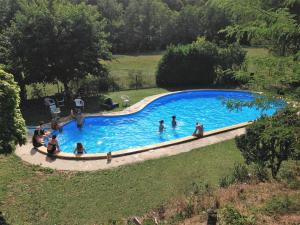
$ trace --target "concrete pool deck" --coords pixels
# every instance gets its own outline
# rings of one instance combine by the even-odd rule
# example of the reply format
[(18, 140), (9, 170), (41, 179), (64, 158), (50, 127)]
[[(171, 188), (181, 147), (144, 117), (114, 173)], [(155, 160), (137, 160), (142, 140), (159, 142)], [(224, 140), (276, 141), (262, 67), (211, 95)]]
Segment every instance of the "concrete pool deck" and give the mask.
[(240, 128), (238, 129), (202, 138), (192, 141), (184, 143), (161, 148), (154, 150), (150, 150), (145, 152), (113, 158), (109, 164), (106, 159), (82, 160), (69, 160), (57, 158), (49, 157), (43, 154), (32, 148), (32, 144), (27, 144), (17, 148), (15, 154), (21, 158), (22, 160), (31, 164), (58, 170), (77, 171), (90, 171), (110, 169), (118, 167), (123, 165), (141, 162), (151, 159), (156, 159), (161, 157), (165, 157), (175, 155), (182, 153), (188, 152), (194, 149), (218, 143), (224, 141), (229, 140), (244, 133), (246, 128)]

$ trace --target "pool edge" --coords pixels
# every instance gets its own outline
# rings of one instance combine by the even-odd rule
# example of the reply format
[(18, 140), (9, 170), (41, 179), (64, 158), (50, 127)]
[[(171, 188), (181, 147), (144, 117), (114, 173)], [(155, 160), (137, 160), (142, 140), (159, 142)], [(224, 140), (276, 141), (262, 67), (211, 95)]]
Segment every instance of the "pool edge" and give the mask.
[[(200, 139), (200, 138), (192, 136), (188, 136), (186, 137), (177, 139), (165, 142), (149, 145), (148, 145), (144, 147), (134, 148), (116, 151), (117, 152), (112, 152), (112, 157), (120, 157), (128, 155), (140, 153), (165, 147), (166, 147), (179, 144), (188, 142)], [(60, 159), (77, 160), (86, 160), (103, 159), (107, 159), (107, 154), (105, 153), (83, 154), (75, 154), (69, 153), (61, 152), (52, 156)], [(237, 129), (245, 127), (252, 123), (252, 121), (248, 122), (246, 122), (213, 130), (212, 131), (204, 132), (204, 134), (202, 138), (218, 134)], [(37, 151), (43, 154), (48, 155), (46, 146), (42, 146), (38, 148), (37, 147)]]

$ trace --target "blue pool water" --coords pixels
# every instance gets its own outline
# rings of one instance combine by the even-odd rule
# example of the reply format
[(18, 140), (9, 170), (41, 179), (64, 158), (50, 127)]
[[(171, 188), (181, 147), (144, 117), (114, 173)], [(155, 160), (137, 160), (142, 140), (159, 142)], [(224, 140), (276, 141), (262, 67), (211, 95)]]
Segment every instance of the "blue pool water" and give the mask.
[[(272, 115), (276, 110), (276, 106), (270, 109), (264, 111), (254, 108), (244, 107), (240, 110), (234, 110), (230, 111), (223, 103), (225, 99), (248, 101), (253, 100), (254, 96), (251, 92), (231, 91), (187, 91), (173, 94), (162, 97), (152, 102), (140, 111), (130, 115), (104, 117), (102, 116), (85, 118), (84, 126), (80, 131), (76, 126), (74, 121), (67, 123), (63, 128), (63, 132), (58, 134), (58, 142), (63, 152), (73, 152), (77, 142), (82, 142), (88, 153), (103, 153), (125, 149), (150, 145), (189, 136), (193, 133), (197, 121), (204, 125), (204, 130), (208, 131), (233, 125), (253, 120), (263, 114)], [(166, 129), (161, 135), (158, 131), (159, 120), (164, 120)], [(177, 118), (177, 126), (174, 130), (171, 125), (171, 118), (174, 114)]]

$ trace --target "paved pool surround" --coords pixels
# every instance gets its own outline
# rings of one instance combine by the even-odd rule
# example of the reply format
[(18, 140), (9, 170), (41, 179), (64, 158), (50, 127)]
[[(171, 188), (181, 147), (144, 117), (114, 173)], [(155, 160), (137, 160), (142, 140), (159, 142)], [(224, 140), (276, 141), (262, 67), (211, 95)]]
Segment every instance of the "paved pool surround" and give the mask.
[[(119, 112), (105, 113), (89, 114), (85, 114), (85, 117), (92, 116), (116, 116), (132, 114), (141, 110), (153, 101), (163, 96), (169, 95), (171, 94), (189, 91), (213, 90), (220, 91), (224, 90), (227, 91), (242, 91), (240, 90), (218, 89), (199, 89), (195, 90), (189, 90), (174, 92), (165, 93), (157, 95), (147, 97), (141, 101), (129, 107), (124, 110)], [(149, 145), (142, 147), (133, 148), (116, 151), (112, 152), (112, 158), (135, 154), (157, 149), (164, 148), (170, 146), (182, 144), (188, 142), (194, 141), (200, 138), (192, 136), (188, 136), (186, 137), (177, 139), (160, 143)], [(77, 160), (84, 160), (107, 159), (107, 153), (81, 154), (77, 154), (62, 152), (54, 155), (54, 157), (62, 159)], [(251, 122), (242, 123), (210, 131), (204, 133), (203, 137), (199, 139), (238, 129), (243, 128), (250, 124)], [(47, 155), (47, 148), (44, 146), (41, 147), (36, 150), (41, 154)], [(71, 122), (69, 118), (64, 118), (65, 123)]]

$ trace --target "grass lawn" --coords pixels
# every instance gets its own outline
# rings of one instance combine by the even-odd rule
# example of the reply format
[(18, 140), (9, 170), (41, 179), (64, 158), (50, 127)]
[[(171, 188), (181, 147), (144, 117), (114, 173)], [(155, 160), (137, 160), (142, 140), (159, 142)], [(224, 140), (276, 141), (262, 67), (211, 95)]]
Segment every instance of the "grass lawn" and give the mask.
[(65, 224), (63, 225), (106, 224), (109, 219), (117, 219), (126, 218), (133, 215), (140, 215), (169, 201), (182, 195), (193, 182), (205, 182), (215, 186), (221, 176), (228, 174), (236, 161), (242, 161), (242, 158), (233, 141), (228, 141), (175, 156), (153, 160), (105, 171), (89, 172), (62, 172), (45, 169), (34, 166), (24, 165), (17, 157), (0, 155), (0, 210), (9, 224), (27, 224), (42, 225)]
[(129, 75), (132, 71), (140, 71), (143, 76), (143, 82), (149, 86), (155, 86), (155, 75), (158, 63), (162, 56), (164, 52), (154, 52), (152, 53), (147, 53), (127, 55), (114, 55), (113, 60), (109, 62), (106, 62), (107, 67), (108, 66), (111, 76), (115, 78), (122, 87), (128, 87), (130, 82)]

